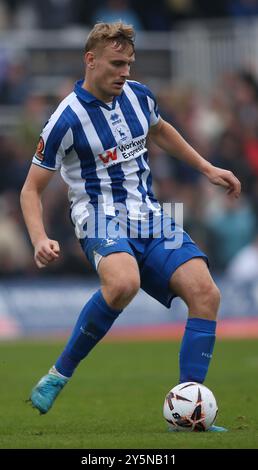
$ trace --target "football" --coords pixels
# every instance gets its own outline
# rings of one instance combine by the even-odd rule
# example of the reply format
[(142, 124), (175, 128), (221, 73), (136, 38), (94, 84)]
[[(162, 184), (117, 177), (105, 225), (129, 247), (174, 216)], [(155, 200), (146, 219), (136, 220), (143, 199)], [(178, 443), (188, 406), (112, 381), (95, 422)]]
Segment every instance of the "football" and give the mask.
[(169, 426), (169, 430), (174, 431), (194, 431), (199, 432), (206, 431), (215, 421), (218, 409), (214, 394), (204, 385), (194, 382), (184, 382), (186, 383), (181, 383), (170, 390), (166, 396), (163, 408), (163, 415)]

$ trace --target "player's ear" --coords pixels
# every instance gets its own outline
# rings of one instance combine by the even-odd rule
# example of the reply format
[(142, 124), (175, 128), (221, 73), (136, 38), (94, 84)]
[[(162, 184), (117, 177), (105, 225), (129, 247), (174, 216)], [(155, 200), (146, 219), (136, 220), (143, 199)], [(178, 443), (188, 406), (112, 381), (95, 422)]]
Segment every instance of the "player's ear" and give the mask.
[(85, 55), (85, 64), (88, 68), (93, 69), (95, 68), (96, 54), (94, 52), (90, 51), (88, 51)]

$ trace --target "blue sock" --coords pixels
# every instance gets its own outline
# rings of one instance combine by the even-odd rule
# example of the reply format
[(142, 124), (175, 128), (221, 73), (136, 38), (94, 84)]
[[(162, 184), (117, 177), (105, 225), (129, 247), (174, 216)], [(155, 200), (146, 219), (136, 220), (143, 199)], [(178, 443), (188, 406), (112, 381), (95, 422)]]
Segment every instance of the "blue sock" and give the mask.
[(212, 357), (212, 354), (215, 342), (216, 321), (198, 318), (189, 318), (186, 324), (185, 332), (183, 337), (179, 356), (180, 370), (180, 383), (185, 382), (194, 381), (199, 383), (203, 383), (207, 374), (210, 361)]
[(64, 350), (56, 362), (55, 366), (58, 372), (67, 377), (71, 377), (75, 369), (81, 360), (85, 358), (91, 350), (104, 336), (111, 327), (115, 320), (122, 311), (123, 310), (114, 310), (107, 304), (100, 290), (99, 289), (87, 303), (82, 310), (69, 340)]

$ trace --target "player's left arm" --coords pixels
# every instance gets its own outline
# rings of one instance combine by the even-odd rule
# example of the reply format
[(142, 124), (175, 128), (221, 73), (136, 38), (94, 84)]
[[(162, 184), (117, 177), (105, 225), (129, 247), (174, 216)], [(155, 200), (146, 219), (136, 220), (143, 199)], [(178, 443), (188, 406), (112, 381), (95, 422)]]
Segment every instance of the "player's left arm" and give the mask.
[(160, 118), (157, 124), (151, 127), (149, 132), (149, 136), (155, 143), (157, 145), (169, 154), (172, 155), (178, 159), (183, 161), (202, 173), (208, 178), (211, 183), (224, 187), (227, 191), (227, 193), (237, 198), (239, 197), (241, 190), (241, 183), (234, 174), (230, 171), (216, 167), (206, 160), (189, 144), (185, 140), (177, 131), (174, 127), (164, 120)]

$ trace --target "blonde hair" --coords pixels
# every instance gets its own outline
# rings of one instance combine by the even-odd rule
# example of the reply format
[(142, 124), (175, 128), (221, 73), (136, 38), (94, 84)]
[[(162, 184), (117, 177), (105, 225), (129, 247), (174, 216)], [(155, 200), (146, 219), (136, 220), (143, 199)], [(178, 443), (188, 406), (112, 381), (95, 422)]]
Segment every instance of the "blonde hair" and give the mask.
[(112, 23), (99, 23), (95, 24), (88, 37), (85, 46), (85, 53), (91, 50), (95, 49), (100, 45), (106, 46), (110, 42), (116, 42), (117, 47), (124, 47), (128, 44), (132, 46), (134, 52), (134, 48), (135, 32), (133, 26), (125, 24), (121, 21)]

